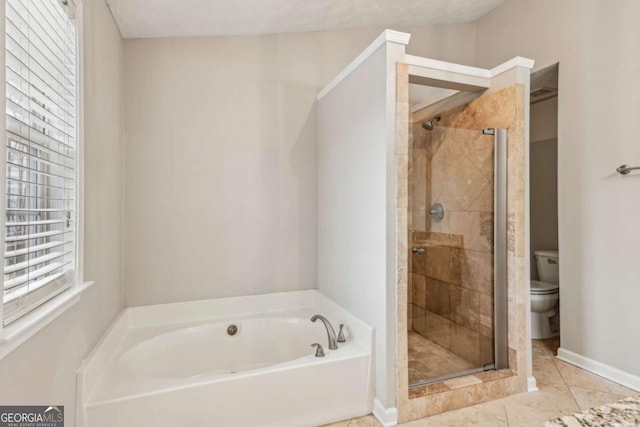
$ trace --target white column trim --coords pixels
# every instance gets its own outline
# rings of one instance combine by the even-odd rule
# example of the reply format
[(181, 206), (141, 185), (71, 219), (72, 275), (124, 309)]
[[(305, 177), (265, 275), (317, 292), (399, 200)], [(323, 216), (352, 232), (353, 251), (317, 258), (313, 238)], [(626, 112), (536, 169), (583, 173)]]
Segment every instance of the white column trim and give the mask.
[(345, 68), (328, 84), (317, 94), (316, 99), (318, 101), (320, 100), (345, 79), (372, 55), (382, 46), (387, 43), (395, 43), (404, 45), (408, 45), (411, 35), (409, 34), (387, 29), (385, 30), (366, 48)]
[(383, 427), (390, 427), (398, 425), (398, 412), (396, 407), (387, 408), (376, 398), (374, 401), (373, 410), (373, 414), (377, 420), (381, 423)]

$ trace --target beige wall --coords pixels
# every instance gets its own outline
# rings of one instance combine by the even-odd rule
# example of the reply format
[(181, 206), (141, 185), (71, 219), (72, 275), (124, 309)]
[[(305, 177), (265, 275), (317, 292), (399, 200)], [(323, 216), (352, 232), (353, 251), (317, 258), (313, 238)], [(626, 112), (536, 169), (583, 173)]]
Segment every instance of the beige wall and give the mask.
[[(530, 252), (533, 256), (536, 250), (558, 249), (558, 195), (557, 188), (558, 184), (557, 151), (557, 97), (550, 99), (531, 105), (530, 116), (530, 211), (530, 224), (531, 228), (530, 241)], [(539, 278), (536, 266), (532, 264), (531, 273), (531, 278), (535, 280)]]
[[(545, 140), (533, 142), (530, 147), (530, 225), (531, 229), (530, 240), (530, 252), (533, 258), (535, 250), (554, 250), (558, 248), (558, 197), (557, 186), (558, 182), (557, 165), (557, 138), (552, 138)], [(531, 278), (535, 280), (539, 278), (535, 262), (532, 260)]]
[(640, 105), (638, 78), (640, 74), (640, 57), (636, 54), (640, 32), (637, 19), (640, 14), (640, 2), (633, 0), (606, 2), (595, 0), (507, 0), (500, 7), (478, 21), (476, 30), (477, 66), (491, 66), (516, 55), (534, 58), (538, 69), (559, 61), (558, 154), (561, 344), (563, 348), (635, 375), (640, 375), (640, 340), (629, 340), (628, 325), (637, 325), (637, 306), (640, 299), (640, 269), (637, 246), (640, 239), (638, 184), (640, 178), (636, 174), (621, 178), (614, 170), (621, 164), (640, 164), (640, 122), (637, 118)]
[(388, 325), (389, 312), (387, 294), (387, 274), (391, 267), (387, 261), (387, 179), (389, 160), (387, 150), (389, 145), (388, 130), (393, 127), (393, 120), (388, 116), (395, 117), (387, 86), (387, 66), (404, 57), (404, 45), (387, 43), (382, 46), (337, 86), (318, 102), (318, 153), (317, 160), (318, 182), (318, 289), (323, 293), (375, 329), (374, 349), (376, 398), (386, 407), (395, 407), (395, 395), (394, 373), (388, 374), (389, 366), (395, 366), (395, 360), (387, 355), (394, 329)]
[[(135, 305), (314, 288), (316, 284), (316, 113), (313, 108), (316, 93), (380, 33), (378, 29), (346, 32), (188, 39), (134, 40), (125, 41), (126, 108), (125, 181), (125, 289), (127, 305)], [(473, 24), (407, 29), (413, 35), (409, 53), (473, 64)]]
[(122, 222), (122, 148), (123, 56), (120, 35), (104, 2), (100, 0), (84, 0), (85, 8), (84, 18), (85, 128), (84, 148), (85, 168), (85, 280), (95, 280), (95, 285), (84, 293), (80, 302), (0, 361), (0, 404), (56, 404), (65, 406), (66, 425), (74, 426), (75, 398), (75, 371), (122, 306), (121, 274)]
[(557, 138), (558, 116), (558, 97), (554, 97), (543, 101), (532, 104), (530, 108), (530, 141), (533, 143), (538, 141), (542, 141)]

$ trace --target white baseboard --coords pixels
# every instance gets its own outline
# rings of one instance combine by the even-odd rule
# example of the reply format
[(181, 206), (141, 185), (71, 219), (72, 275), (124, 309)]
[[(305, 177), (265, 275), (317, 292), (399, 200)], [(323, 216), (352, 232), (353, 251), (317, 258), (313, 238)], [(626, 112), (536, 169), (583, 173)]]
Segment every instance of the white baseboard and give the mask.
[(376, 398), (374, 401), (373, 410), (373, 414), (380, 423), (385, 427), (389, 427), (396, 426), (398, 422), (398, 415), (397, 408), (393, 407), (391, 408), (387, 408)]
[(527, 386), (528, 392), (534, 392), (539, 390), (537, 386), (537, 382), (535, 377), (533, 376), (531, 376), (527, 378)]
[(557, 358), (563, 361), (581, 368), (609, 380), (634, 390), (636, 391), (640, 391), (640, 377), (603, 363), (559, 347), (557, 354)]

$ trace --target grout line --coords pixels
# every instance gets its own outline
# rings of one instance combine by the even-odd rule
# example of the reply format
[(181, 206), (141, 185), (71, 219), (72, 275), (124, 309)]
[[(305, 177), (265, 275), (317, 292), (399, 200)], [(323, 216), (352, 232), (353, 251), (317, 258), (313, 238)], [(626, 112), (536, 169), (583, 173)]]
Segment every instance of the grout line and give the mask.
[(556, 362), (556, 356), (553, 356), (553, 353), (552, 355), (552, 359), (554, 367), (558, 373), (563, 382), (567, 388), (579, 411), (582, 410), (582, 409), (572, 391), (571, 388), (566, 381), (564, 377), (560, 371)]
[(510, 427), (509, 417), (508, 412), (506, 408), (506, 405), (503, 405), (503, 410), (505, 414), (505, 418), (507, 422), (507, 427)]

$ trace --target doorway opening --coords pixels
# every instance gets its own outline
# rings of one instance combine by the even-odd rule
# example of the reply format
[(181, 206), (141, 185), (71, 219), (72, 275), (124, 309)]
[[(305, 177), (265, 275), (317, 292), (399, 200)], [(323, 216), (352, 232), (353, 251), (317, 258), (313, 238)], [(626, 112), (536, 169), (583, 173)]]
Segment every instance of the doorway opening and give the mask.
[(530, 112), (530, 219), (531, 289), (530, 293), (531, 303), (531, 331), (532, 339), (546, 340), (545, 344), (555, 351), (559, 346), (560, 321), (559, 298), (559, 274), (560, 262), (558, 238), (558, 136), (557, 132), (558, 114), (558, 63), (531, 73)]

